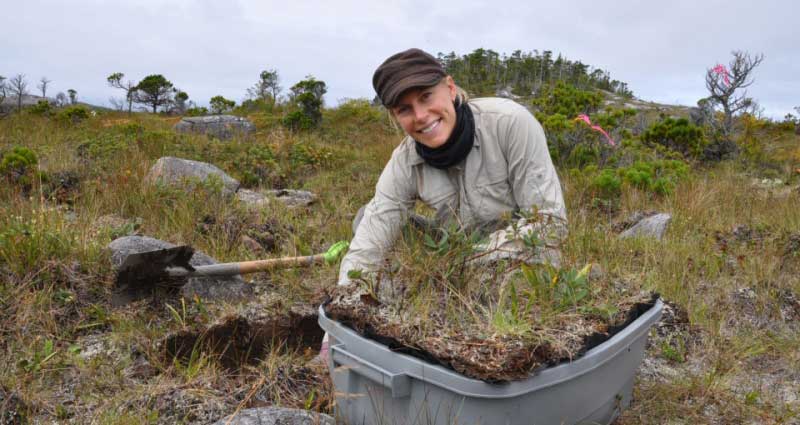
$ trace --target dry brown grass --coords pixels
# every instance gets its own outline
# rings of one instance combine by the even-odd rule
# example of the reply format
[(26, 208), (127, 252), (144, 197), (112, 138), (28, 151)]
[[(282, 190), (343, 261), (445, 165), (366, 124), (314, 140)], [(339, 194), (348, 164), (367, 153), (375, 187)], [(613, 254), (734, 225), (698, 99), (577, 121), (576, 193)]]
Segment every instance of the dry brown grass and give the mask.
[[(18, 395), (29, 417), (45, 422), (82, 423), (176, 423), (216, 419), (241, 407), (276, 404), (330, 411), (332, 390), (324, 372), (302, 366), (314, 354), (277, 351), (259, 363), (234, 374), (219, 368), (214, 359), (200, 353), (190, 362), (176, 364), (159, 359), (154, 343), (180, 326), (164, 305), (146, 309), (113, 309), (107, 301), (113, 273), (103, 248), (120, 229), (96, 230), (96, 219), (113, 213), (133, 224), (139, 217), (138, 232), (176, 243), (189, 243), (222, 261), (254, 257), (220, 232), (200, 233), (197, 227), (207, 215), (221, 222), (232, 217), (248, 222), (275, 220), (282, 228), (291, 229), (271, 256), (309, 254), (350, 236), (352, 215), (371, 197), (377, 177), (399, 138), (380, 121), (326, 127), (322, 132), (296, 136), (272, 127), (260, 128), (253, 140), (222, 143), (201, 137), (171, 135), (168, 121), (146, 115), (128, 116), (111, 114), (72, 127), (29, 116), (0, 119), (0, 152), (15, 144), (32, 148), (40, 158), (38, 169), (45, 174), (75, 170), (81, 183), (58, 202), (36, 181), (27, 189), (0, 183), (0, 234), (6, 243), (0, 247), (0, 361), (7, 366), (0, 373), (0, 386)], [(791, 243), (800, 230), (799, 197), (792, 189), (797, 183), (797, 137), (764, 129), (752, 133), (765, 145), (759, 160), (767, 166), (728, 164), (698, 169), (668, 197), (656, 197), (634, 190), (625, 190), (613, 214), (592, 208), (586, 189), (563, 172), (571, 230), (564, 249), (565, 264), (574, 267), (596, 262), (604, 270), (605, 282), (623, 281), (659, 293), (686, 313), (688, 320), (663, 335), (655, 333), (636, 390), (636, 398), (621, 423), (797, 423), (800, 410), (800, 308), (795, 301), (800, 294), (800, 255)], [(289, 168), (283, 179), (288, 186), (313, 190), (321, 199), (309, 209), (274, 209), (249, 218), (240, 208), (207, 195), (155, 189), (143, 185), (144, 174), (159, 156), (172, 155), (212, 162), (234, 175), (241, 172), (236, 158), (250, 146), (268, 146), (277, 152), (298, 142), (328, 149), (333, 155), (328, 163)], [(334, 267), (280, 272), (258, 278), (258, 285), (286, 300), (315, 303), (319, 290), (333, 285), (337, 272)], [(618, 240), (611, 224), (637, 210), (670, 212), (673, 218), (664, 241)], [(781, 178), (790, 184), (772, 190), (755, 187), (753, 178)], [(77, 147), (91, 141), (98, 147), (95, 157), (80, 157)], [(144, 359), (155, 370), (153, 375), (136, 372)], [(86, 355), (96, 343), (103, 347), (96, 355)]]

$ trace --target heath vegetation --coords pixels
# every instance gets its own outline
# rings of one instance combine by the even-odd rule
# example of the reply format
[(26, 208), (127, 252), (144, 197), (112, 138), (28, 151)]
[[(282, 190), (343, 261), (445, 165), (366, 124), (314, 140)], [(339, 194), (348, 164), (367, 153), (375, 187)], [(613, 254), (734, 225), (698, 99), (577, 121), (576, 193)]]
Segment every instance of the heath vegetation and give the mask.
[[(350, 236), (354, 213), (371, 198), (379, 174), (402, 136), (381, 108), (364, 99), (345, 100), (336, 107), (324, 106), (325, 83), (310, 76), (292, 86), (284, 98), (277, 70), (262, 71), (248, 98), (237, 105), (223, 98), (219, 110), (248, 118), (257, 131), (225, 141), (203, 135), (175, 133), (172, 128), (180, 116), (207, 114), (161, 74), (133, 83), (117, 72), (104, 81), (124, 94), (116, 111), (94, 108), (76, 100), (21, 107), (4, 77), (2, 93), (13, 105), (0, 120), (0, 356), (0, 421), (79, 423), (210, 423), (245, 407), (278, 405), (331, 413), (334, 400), (327, 370), (311, 362), (320, 339), (302, 318), (336, 293), (337, 267), (283, 270), (247, 277), (256, 292), (246, 304), (175, 297), (115, 306), (110, 302), (115, 273), (106, 246), (118, 236), (145, 235), (178, 244), (189, 244), (220, 261), (314, 254)], [(667, 304), (662, 321), (652, 331), (647, 356), (637, 377), (634, 401), (619, 423), (795, 423), (800, 419), (800, 202), (800, 137), (794, 115), (778, 121), (762, 117), (755, 101), (726, 94), (718, 73), (709, 68), (710, 96), (693, 109), (636, 100), (627, 84), (611, 79), (608, 73), (545, 51), (504, 55), (480, 48), (467, 55), (439, 55), (457, 82), (475, 97), (502, 93), (529, 107), (544, 126), (565, 193), (570, 226), (560, 267), (500, 263), (478, 274), (469, 268), (470, 245), (481, 238), (444, 228), (434, 235), (407, 228), (382, 278), (358, 276), (357, 312), (370, 313), (352, 326), (367, 324), (410, 349), (441, 356), (487, 343), (493, 348), (481, 364), (444, 359), (453, 368), (483, 379), (508, 380), (581, 353), (588, 335), (613, 332), (636, 304), (649, 303), (657, 292)], [(254, 209), (223, 195), (213, 182), (187, 191), (145, 182), (150, 166), (165, 155), (215, 164), (248, 189), (305, 189), (318, 195), (315, 203), (297, 208), (274, 203)], [(264, 319), (288, 317), (313, 344), (297, 344), (284, 333), (260, 339), (250, 335), (240, 353), (245, 361), (226, 362), (228, 350), (215, 350), (216, 332), (255, 310)], [(620, 232), (654, 211), (672, 215), (664, 238), (617, 238)], [(737, 51), (728, 70), (746, 86), (761, 59)], [(608, 138), (577, 118), (583, 113), (608, 134)], [(261, 250), (242, 243), (242, 235), (257, 241)], [(176, 334), (191, 342), (175, 348)], [(528, 241), (533, 248), (544, 238), (532, 235)]]

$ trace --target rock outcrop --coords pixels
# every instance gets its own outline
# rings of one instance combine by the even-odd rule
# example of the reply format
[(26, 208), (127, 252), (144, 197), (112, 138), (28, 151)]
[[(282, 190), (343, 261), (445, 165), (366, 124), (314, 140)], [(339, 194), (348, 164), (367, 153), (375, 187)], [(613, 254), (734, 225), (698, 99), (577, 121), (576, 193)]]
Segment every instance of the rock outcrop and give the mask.
[(153, 165), (145, 177), (145, 181), (151, 184), (157, 183), (172, 186), (179, 186), (187, 188), (194, 188), (200, 183), (209, 187), (213, 187), (216, 179), (221, 185), (222, 194), (228, 196), (234, 195), (239, 186), (239, 182), (214, 165), (202, 162), (173, 157), (162, 157)]
[[(201, 277), (189, 278), (187, 283), (181, 289), (181, 294), (186, 298), (192, 299), (195, 295), (203, 299), (212, 300), (241, 300), (252, 296), (253, 292), (252, 285), (248, 284), (239, 276), (230, 277)], [(107, 246), (111, 253), (112, 264), (117, 268), (122, 264), (126, 257), (130, 254), (175, 247), (174, 244), (146, 236), (126, 236), (114, 240)], [(191, 266), (209, 265), (218, 263), (213, 258), (197, 250), (190, 261)]]
[(245, 118), (229, 115), (215, 115), (211, 116), (191, 117), (185, 117), (174, 126), (175, 131), (181, 133), (186, 133), (203, 134), (223, 140), (228, 140), (236, 135), (245, 136), (252, 134), (255, 130), (255, 126), (250, 121)]
[(631, 227), (622, 232), (619, 236), (622, 239), (637, 237), (651, 237), (660, 240), (662, 239), (668, 224), (671, 220), (671, 215), (666, 213), (660, 213), (643, 218)]
[(281, 425), (285, 424), (298, 425), (334, 425), (335, 421), (332, 417), (321, 413), (303, 410), (275, 407), (268, 407), (264, 408), (253, 408), (243, 410), (234, 415), (229, 416), (214, 423), (213, 425)]

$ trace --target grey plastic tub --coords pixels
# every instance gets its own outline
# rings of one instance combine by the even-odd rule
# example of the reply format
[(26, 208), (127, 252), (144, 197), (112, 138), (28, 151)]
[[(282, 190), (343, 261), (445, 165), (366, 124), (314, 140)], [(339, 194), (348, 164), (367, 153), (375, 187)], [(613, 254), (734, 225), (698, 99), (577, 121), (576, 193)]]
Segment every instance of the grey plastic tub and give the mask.
[(351, 329), (327, 317), (320, 306), (319, 323), (331, 339), (328, 363), (336, 393), (336, 416), (338, 421), (350, 425), (373, 424), (409, 425), (450, 424), (524, 425), (541, 424), (608, 424), (618, 416), (621, 410), (630, 404), (634, 375), (643, 358), (649, 328), (660, 318), (663, 305), (660, 300), (620, 332), (574, 361), (545, 369), (528, 379), (501, 384), (491, 384), (464, 376), (454, 371), (411, 356), (390, 351), (385, 345), (363, 337)]

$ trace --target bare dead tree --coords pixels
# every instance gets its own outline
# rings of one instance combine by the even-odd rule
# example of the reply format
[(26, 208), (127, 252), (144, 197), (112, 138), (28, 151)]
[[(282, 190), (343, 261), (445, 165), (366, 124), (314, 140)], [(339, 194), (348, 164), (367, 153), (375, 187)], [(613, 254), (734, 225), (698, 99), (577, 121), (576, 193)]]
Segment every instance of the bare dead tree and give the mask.
[(24, 74), (18, 74), (9, 80), (9, 91), (11, 95), (16, 96), (17, 102), (17, 112), (21, 112), (22, 104), (23, 97), (28, 94), (27, 87), (27, 82), (25, 78)]
[(39, 84), (37, 84), (37, 88), (42, 92), (42, 97), (46, 99), (46, 93), (48, 85), (53, 81), (50, 80), (46, 78), (48, 77), (44, 76), (39, 80)]
[(119, 72), (110, 75), (107, 79), (108, 84), (112, 87), (124, 90), (125, 92), (125, 97), (127, 104), (127, 108), (129, 116), (132, 111), (132, 104), (135, 100), (136, 85), (130, 80), (124, 83), (122, 81), (124, 74)]
[(71, 104), (73, 104), (73, 105), (77, 103), (77, 91), (73, 89), (68, 89), (67, 94), (68, 92), (69, 99)]
[(722, 129), (726, 136), (731, 134), (733, 127), (733, 119), (735, 115), (753, 108), (754, 102), (752, 98), (747, 97), (746, 88), (753, 84), (754, 80), (752, 72), (764, 59), (763, 53), (752, 56), (748, 52), (734, 51), (733, 56), (726, 71), (716, 67), (708, 69), (705, 78), (706, 86), (710, 94), (709, 99), (716, 105), (720, 106), (724, 114)]

